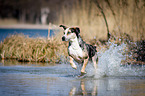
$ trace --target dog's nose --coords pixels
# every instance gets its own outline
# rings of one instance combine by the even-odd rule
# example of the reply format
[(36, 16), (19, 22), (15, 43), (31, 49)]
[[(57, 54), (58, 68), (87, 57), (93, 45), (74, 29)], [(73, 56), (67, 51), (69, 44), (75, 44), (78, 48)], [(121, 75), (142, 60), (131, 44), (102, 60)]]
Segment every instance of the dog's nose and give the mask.
[(63, 35), (62, 40), (63, 41), (65, 41), (65, 37)]

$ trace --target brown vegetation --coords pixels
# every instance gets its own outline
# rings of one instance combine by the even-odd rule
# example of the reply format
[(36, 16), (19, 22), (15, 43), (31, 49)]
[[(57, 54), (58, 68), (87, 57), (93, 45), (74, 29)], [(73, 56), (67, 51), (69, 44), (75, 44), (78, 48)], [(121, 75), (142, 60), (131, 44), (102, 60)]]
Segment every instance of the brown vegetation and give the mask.
[[(104, 19), (105, 19), (102, 13), (103, 12), (106, 18), (108, 24), (108, 28), (111, 34), (115, 34), (126, 33), (133, 37), (133, 40), (136, 41), (145, 39), (144, 28), (145, 30), (145, 21), (144, 17), (145, 13), (145, 1), (141, 0), (126, 0), (128, 1), (120, 0), (75, 0), (72, 5), (73, 6), (67, 5), (69, 6), (63, 6), (61, 11), (58, 14), (58, 18), (55, 23), (58, 24), (63, 24), (73, 26), (79, 26), (81, 29), (81, 35), (83, 35), (84, 39), (88, 40), (96, 38), (97, 40), (102, 39), (102, 40), (107, 39), (107, 30), (106, 25)], [(97, 6), (98, 4), (100, 7), (100, 8)]]
[(29, 61), (44, 62), (53, 63), (57, 63), (61, 62), (62, 59), (65, 59), (65, 54), (67, 54), (63, 51), (59, 49), (66, 45), (60, 42), (57, 38), (51, 38), (48, 40), (47, 40), (43, 38), (30, 38), (27, 36), (21, 35), (23, 34), (19, 34), (17, 35), (12, 35), (4, 40), (4, 42), (1, 42), (0, 48), (1, 58), (6, 59), (17, 59), (19, 61)]
[[(6, 38), (0, 45), (0, 52), (1, 56), (0, 57), (3, 59), (15, 59), (22, 62), (43, 62), (54, 63), (58, 63), (62, 62), (67, 61), (67, 55), (68, 57), (67, 50), (67, 42), (62, 42), (59, 34), (52, 38), (47, 39), (41, 38), (29, 38), (29, 37), (22, 34), (18, 34), (16, 35), (12, 35)], [(124, 43), (127, 45), (125, 50), (124, 51), (124, 56), (126, 56), (126, 60), (122, 61), (122, 64), (145, 64), (145, 52), (145, 41), (143, 41), (135, 43), (131, 41), (130, 37), (126, 34), (122, 35), (123, 36), (118, 37), (114, 35), (114, 36), (110, 38), (109, 42), (115, 43), (115, 44), (119, 45), (123, 43)], [(96, 39), (93, 40), (89, 42), (94, 45), (98, 45), (97, 48), (98, 52), (103, 49), (104, 49), (104, 51), (108, 49), (110, 45), (108, 44), (104, 44), (102, 45), (98, 40), (98, 43)]]
[[(144, 30), (145, 28), (145, 21), (144, 17), (145, 13), (145, 1), (141, 0), (130, 0), (126, 1), (122, 0), (77, 0), (73, 2), (72, 6), (64, 6), (58, 15), (58, 19), (55, 21), (61, 24), (63, 24), (73, 26), (79, 26), (81, 29), (81, 34), (85, 41), (89, 41), (91, 42), (89, 43), (101, 45), (102, 40), (104, 44), (107, 40), (110, 34), (111, 34), (110, 42), (115, 42), (115, 43), (119, 45), (119, 44), (124, 43), (123, 42), (127, 44), (126, 58), (127, 58), (124, 62), (124, 63), (131, 64), (145, 64), (144, 61), (145, 56), (144, 53), (145, 49), (144, 51), (145, 46), (143, 46), (142, 42), (144, 42), (145, 38)], [(98, 50), (103, 47), (107, 48), (108, 46), (106, 45), (102, 45), (104, 46), (98, 47)], [(107, 31), (111, 33), (108, 35)], [(139, 42), (140, 43), (135, 43), (135, 42)]]

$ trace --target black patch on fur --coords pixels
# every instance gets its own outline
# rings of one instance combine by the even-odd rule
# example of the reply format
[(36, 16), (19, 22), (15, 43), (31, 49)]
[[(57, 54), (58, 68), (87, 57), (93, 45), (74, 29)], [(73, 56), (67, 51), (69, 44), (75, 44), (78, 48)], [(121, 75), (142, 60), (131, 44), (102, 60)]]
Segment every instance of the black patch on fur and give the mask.
[(87, 49), (89, 58), (91, 58), (96, 54), (97, 50), (96, 51), (96, 46), (90, 45), (91, 44), (86, 44), (83, 40), (80, 35), (78, 36), (79, 46), (83, 49), (81, 50)]
[(84, 47), (86, 43), (84, 42), (80, 35), (78, 35), (78, 39), (79, 45), (82, 49), (83, 51), (84, 49)]
[(61, 27), (63, 27), (64, 31), (65, 29), (66, 31), (67, 27), (63, 25), (58, 26)]
[(88, 52), (89, 58), (91, 58), (96, 54), (97, 50), (96, 51), (96, 46), (91, 45), (87, 44), (86, 44)]
[(70, 28), (72, 32), (75, 32), (78, 39), (79, 36), (80, 30), (78, 27), (77, 27), (73, 28)]

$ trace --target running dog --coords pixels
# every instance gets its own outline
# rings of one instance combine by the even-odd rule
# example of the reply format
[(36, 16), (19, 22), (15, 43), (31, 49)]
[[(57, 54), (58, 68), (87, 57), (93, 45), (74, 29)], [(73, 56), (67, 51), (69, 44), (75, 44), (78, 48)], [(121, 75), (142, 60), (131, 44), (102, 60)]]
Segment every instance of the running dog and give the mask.
[(96, 46), (93, 46), (89, 44), (86, 44), (86, 42), (84, 42), (80, 35), (80, 29), (77, 27), (67, 27), (63, 25), (60, 25), (61, 28), (62, 26), (64, 30), (64, 34), (62, 38), (62, 41), (69, 41), (68, 52), (70, 59), (70, 66), (71, 64), (72, 68), (77, 69), (77, 67), (75, 63), (72, 61), (74, 60), (79, 63), (83, 64), (82, 67), (81, 71), (81, 75), (79, 76), (83, 76), (85, 73), (86, 75), (86, 73), (85, 69), (88, 62), (88, 61), (92, 61), (94, 63), (94, 67), (96, 70), (97, 66), (97, 59), (98, 61)]

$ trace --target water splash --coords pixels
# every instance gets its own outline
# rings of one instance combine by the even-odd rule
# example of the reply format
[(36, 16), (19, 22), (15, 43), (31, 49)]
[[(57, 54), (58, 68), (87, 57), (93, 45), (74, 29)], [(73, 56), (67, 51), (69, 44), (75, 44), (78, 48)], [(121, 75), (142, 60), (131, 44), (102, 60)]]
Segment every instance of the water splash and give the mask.
[(126, 66), (122, 66), (121, 61), (126, 59), (125, 53), (127, 49), (126, 48), (127, 45), (123, 43), (120, 45), (114, 44), (116, 43), (108, 42), (109, 46), (110, 45), (108, 49), (106, 51), (100, 50), (98, 54), (99, 58), (98, 64), (98, 68), (99, 69), (95, 70), (91, 68), (88, 68), (87, 72), (88, 71), (89, 71), (88, 74), (89, 75), (93, 73), (94, 73), (95, 77), (95, 78), (99, 78), (105, 76), (145, 76), (145, 67), (137, 66), (128, 65)]

